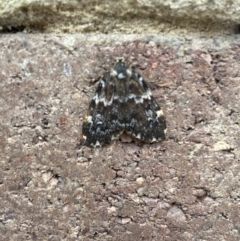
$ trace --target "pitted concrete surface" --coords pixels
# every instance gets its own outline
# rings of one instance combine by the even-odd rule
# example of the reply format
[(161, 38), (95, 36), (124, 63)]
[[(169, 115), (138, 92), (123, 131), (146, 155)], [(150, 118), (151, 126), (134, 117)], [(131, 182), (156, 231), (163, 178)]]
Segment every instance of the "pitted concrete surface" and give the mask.
[[(240, 236), (239, 200), (240, 158), (239, 144), (240, 140), (239, 116), (240, 108), (240, 58), (239, 37), (203, 39), (149, 36), (144, 38), (136, 35), (112, 36), (75, 35), (55, 37), (51, 36), (18, 34), (3, 36), (0, 40), (0, 57), (1, 61), (0, 86), (0, 225), (1, 240), (175, 240), (230, 240), (238, 241)], [(168, 127), (167, 141), (150, 145), (136, 143), (131, 140), (121, 139), (103, 148), (91, 149), (80, 144), (82, 119), (96, 88), (96, 84), (92, 84), (118, 56), (123, 56), (132, 64), (138, 64), (140, 73), (154, 86), (153, 94), (164, 111)]]

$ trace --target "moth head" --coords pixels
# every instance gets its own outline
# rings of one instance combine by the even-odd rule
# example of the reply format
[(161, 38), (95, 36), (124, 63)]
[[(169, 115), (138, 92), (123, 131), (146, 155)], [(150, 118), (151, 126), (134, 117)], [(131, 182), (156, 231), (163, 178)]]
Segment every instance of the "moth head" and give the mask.
[(131, 70), (128, 67), (126, 63), (124, 58), (122, 57), (120, 57), (116, 59), (116, 62), (111, 71), (111, 76), (113, 76), (117, 78), (119, 80), (121, 80), (126, 79), (126, 78), (131, 76), (132, 74)]
[(116, 63), (124, 63), (125, 65), (126, 62), (124, 57), (117, 57), (116, 59)]

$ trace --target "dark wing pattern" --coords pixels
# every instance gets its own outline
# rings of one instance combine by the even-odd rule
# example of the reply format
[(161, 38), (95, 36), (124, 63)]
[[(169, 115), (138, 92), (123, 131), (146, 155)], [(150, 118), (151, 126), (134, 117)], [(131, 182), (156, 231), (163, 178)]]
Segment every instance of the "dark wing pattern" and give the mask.
[(83, 136), (85, 145), (95, 147), (104, 145), (117, 138), (124, 131), (136, 138), (142, 141), (150, 143), (160, 141), (165, 139), (166, 125), (165, 119), (162, 111), (152, 95), (151, 91), (146, 82), (134, 69), (129, 69), (122, 58), (116, 61), (116, 63), (110, 72), (106, 72), (99, 84), (95, 94), (90, 104), (88, 112), (83, 122)]

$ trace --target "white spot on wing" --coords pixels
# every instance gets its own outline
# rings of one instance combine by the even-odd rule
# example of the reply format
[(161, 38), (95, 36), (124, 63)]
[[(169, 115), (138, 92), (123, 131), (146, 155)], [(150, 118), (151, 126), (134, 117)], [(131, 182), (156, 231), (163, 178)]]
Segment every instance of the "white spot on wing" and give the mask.
[(141, 103), (143, 103), (144, 98), (137, 98), (139, 99), (135, 98), (135, 102), (136, 104)]
[(151, 141), (152, 142), (156, 142), (158, 140), (154, 137)]
[(103, 116), (100, 114), (96, 114), (95, 116), (95, 120), (97, 125), (101, 125), (103, 122)]
[[(90, 124), (91, 127), (93, 123), (92, 120), (92, 116), (86, 116), (84, 122), (85, 120), (85, 122)], [(86, 139), (86, 138), (85, 137), (85, 139)]]
[(87, 122), (92, 122), (92, 116), (87, 116)]
[(99, 98), (98, 94), (95, 94), (93, 98), (94, 102), (95, 100), (96, 106), (99, 102)]
[(127, 69), (127, 72), (128, 76), (132, 76), (132, 71), (129, 69)]
[(117, 71), (116, 71), (113, 69), (112, 68), (110, 75), (113, 76), (117, 76)]
[(153, 111), (149, 109), (150, 110), (146, 110), (145, 112), (146, 114), (149, 118), (150, 119), (151, 119), (153, 115)]
[(112, 105), (113, 99), (113, 95), (110, 100), (111, 101), (107, 101), (105, 98), (101, 98), (100, 101), (103, 102), (104, 106), (108, 106)]
[(145, 93), (146, 98), (150, 99), (152, 95), (151, 91), (149, 90), (151, 89), (147, 89), (147, 91)]
[(101, 80), (100, 83), (102, 86), (102, 88), (105, 88), (105, 81)]
[(150, 90), (148, 89), (142, 96), (138, 97), (137, 98), (135, 94), (131, 94), (127, 97), (130, 99), (134, 99), (136, 104), (140, 103), (143, 103), (144, 99), (149, 99), (149, 101), (152, 97), (152, 94)]
[(135, 94), (131, 94), (127, 97), (130, 99), (132, 99), (136, 98), (136, 95)]
[(164, 115), (162, 110), (159, 110), (155, 113), (157, 113), (157, 117), (165, 116)]
[(101, 145), (98, 140), (95, 145), (95, 147), (100, 147)]
[(141, 139), (141, 134), (139, 133), (136, 137), (136, 138)]
[(126, 77), (123, 73), (119, 73), (118, 75), (118, 79), (124, 79)]

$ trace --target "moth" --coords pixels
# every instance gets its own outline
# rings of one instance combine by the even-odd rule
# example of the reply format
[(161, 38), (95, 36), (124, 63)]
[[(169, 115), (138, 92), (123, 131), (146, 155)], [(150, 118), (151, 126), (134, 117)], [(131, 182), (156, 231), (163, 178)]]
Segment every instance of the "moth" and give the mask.
[(144, 79), (135, 69), (128, 66), (123, 58), (118, 58), (110, 71), (107, 71), (101, 79), (97, 88), (94, 96), (90, 103), (89, 108), (83, 122), (82, 133), (83, 133), (84, 145), (95, 147), (100, 147), (109, 143), (113, 140), (118, 138), (123, 132), (125, 132), (135, 138), (144, 142), (151, 143), (161, 141), (165, 139), (166, 127), (166, 123), (163, 112), (154, 98), (153, 98), (152, 93), (147, 83)]

